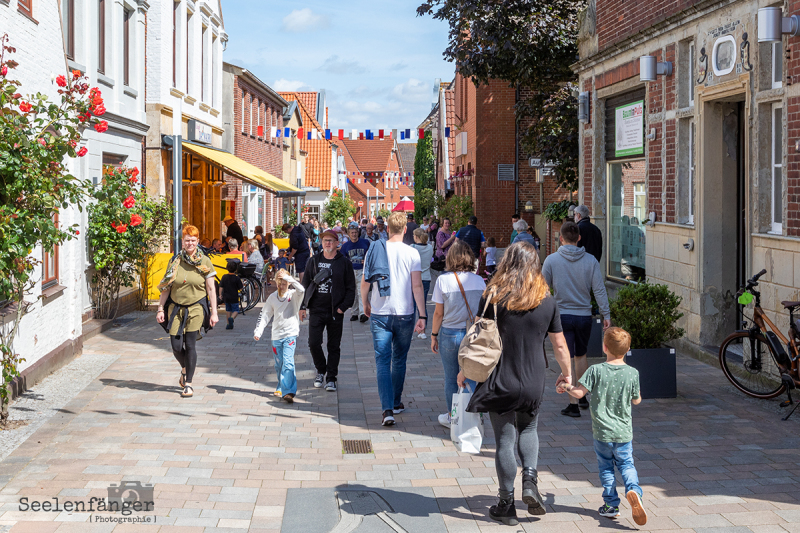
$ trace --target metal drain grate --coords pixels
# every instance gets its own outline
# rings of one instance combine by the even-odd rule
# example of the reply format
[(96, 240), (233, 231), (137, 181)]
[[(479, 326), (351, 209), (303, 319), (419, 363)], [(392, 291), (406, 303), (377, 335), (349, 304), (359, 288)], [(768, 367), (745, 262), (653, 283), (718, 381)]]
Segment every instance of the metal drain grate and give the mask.
[(373, 453), (373, 451), (370, 440), (342, 440), (344, 454), (368, 454)]

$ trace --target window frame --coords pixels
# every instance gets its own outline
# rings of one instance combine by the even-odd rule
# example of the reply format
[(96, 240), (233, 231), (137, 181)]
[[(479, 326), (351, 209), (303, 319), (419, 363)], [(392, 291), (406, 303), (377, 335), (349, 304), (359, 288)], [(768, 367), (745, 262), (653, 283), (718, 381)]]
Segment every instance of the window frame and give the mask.
[[(62, 31), (64, 35), (64, 40), (65, 54), (67, 58), (74, 61), (75, 59), (75, 0), (62, 0)], [(66, 20), (64, 20), (64, 7), (66, 4), (68, 12), (67, 15)]]
[(244, 133), (246, 132), (245, 125), (245, 105), (247, 93), (246, 92), (242, 90), (241, 93), (241, 132)]
[(201, 54), (201, 67), (200, 71), (201, 77), (200, 76), (201, 89), (200, 94), (202, 102), (207, 102), (206, 95), (205, 79), (206, 63), (206, 41), (208, 26), (201, 24), (201, 44), (200, 48)]
[(133, 10), (123, 9), (123, 30), (122, 34), (123, 40), (122, 60), (123, 64), (123, 85), (129, 88), (131, 79), (130, 74), (130, 37), (131, 39), (130, 30), (130, 21), (133, 15)]
[(693, 107), (694, 103), (695, 69), (696, 65), (695, 56), (695, 43), (693, 40), (689, 42), (688, 51), (689, 56), (688, 58), (689, 68), (688, 92), (688, 101), (689, 107)]
[[(616, 241), (614, 238), (612, 210), (613, 202), (613, 194), (609, 193), (606, 196), (606, 208), (608, 215), (606, 218), (606, 234), (608, 238), (604, 240), (604, 259), (606, 263), (606, 279), (613, 280), (621, 283), (632, 284), (640, 283), (639, 281), (612, 274), (613, 252), (613, 246)], [(606, 168), (605, 183), (607, 192), (612, 190), (612, 173), (611, 166), (618, 165), (641, 163), (647, 164), (645, 158), (638, 156), (634, 158), (624, 158), (612, 160), (606, 162)], [(645, 173), (645, 178), (643, 182), (645, 185), (645, 198), (647, 201), (647, 179)], [(624, 207), (625, 198), (624, 187), (622, 193), (622, 206)], [(645, 281), (647, 275), (646, 258), (647, 256), (645, 252)], [(620, 235), (620, 244), (623, 242)], [(634, 192), (634, 202), (636, 196)]]
[(105, 74), (105, 70), (106, 56), (105, 52), (106, 42), (106, 0), (98, 0), (98, 67), (97, 71), (102, 74)]
[[(43, 247), (42, 252), (42, 271), (41, 278), (42, 290), (59, 284), (59, 250), (60, 246), (55, 245), (52, 254), (47, 252)], [(53, 257), (53, 273), (48, 272), (49, 261), (50, 257)], [(58, 214), (55, 214), (53, 218), (54, 224), (58, 225)]]
[[(775, 102), (770, 108), (771, 133), (770, 154), (770, 229), (769, 233), (782, 235), (783, 204), (776, 206), (776, 192), (782, 198), (783, 180), (783, 102)], [(780, 190), (776, 191), (776, 168), (780, 173), (780, 182), (779, 186)], [(780, 149), (780, 161), (776, 162), (776, 148)], [(780, 120), (776, 120), (776, 111), (780, 110)], [(780, 142), (776, 142), (776, 133), (780, 132)], [(775, 222), (777, 213), (780, 217), (780, 222)]]
[(33, 10), (33, 0), (17, 0), (17, 7), (20, 12), (32, 19), (33, 19), (32, 8)]
[(180, 2), (173, 1), (173, 6), (172, 21), (173, 27), (172, 52), (173, 50), (172, 66), (173, 88), (177, 88), (178, 62), (178, 13), (180, 6)]
[(695, 159), (696, 152), (695, 143), (695, 122), (692, 118), (689, 123), (689, 165), (688, 186), (689, 190), (688, 201), (689, 212), (688, 217), (688, 225), (694, 225), (694, 196), (696, 164)]
[[(782, 56), (783, 44), (782, 40), (772, 43), (772, 48), (771, 69), (770, 73), (771, 77), (771, 88), (775, 89), (783, 87), (783, 58)], [(776, 82), (776, 74), (780, 74), (779, 75)]]

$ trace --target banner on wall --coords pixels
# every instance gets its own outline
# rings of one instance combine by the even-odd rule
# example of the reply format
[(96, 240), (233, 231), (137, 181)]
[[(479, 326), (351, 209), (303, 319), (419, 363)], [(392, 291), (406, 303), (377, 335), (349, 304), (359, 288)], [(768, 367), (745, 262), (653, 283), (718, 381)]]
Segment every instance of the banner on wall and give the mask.
[(615, 108), (615, 157), (620, 157), (638, 155), (644, 154), (644, 128), (643, 117), (644, 101), (640, 100)]

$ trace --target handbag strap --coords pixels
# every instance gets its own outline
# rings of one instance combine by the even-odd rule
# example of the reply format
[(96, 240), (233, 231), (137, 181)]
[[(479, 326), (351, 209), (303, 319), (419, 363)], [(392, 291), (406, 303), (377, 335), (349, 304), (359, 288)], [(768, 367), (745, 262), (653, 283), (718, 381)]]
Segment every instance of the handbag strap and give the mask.
[(462, 284), (460, 280), (457, 272), (454, 272), (454, 275), (465, 303), (468, 312), (469, 320), (469, 324), (472, 324), (475, 320), (468, 301)]
[[(490, 303), (494, 297), (496, 293), (496, 287), (492, 287), (492, 288), (489, 294), (485, 299), (484, 307), (481, 312), (481, 318), (483, 318), (488, 307)], [(495, 303), (493, 304), (494, 316), (494, 321), (497, 321), (498, 317), (497, 312), (497, 304)]]

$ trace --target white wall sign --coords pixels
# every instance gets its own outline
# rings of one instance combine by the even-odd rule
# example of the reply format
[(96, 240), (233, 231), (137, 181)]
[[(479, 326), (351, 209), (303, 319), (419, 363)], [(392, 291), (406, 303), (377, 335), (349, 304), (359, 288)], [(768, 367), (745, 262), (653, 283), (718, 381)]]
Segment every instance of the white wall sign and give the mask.
[(212, 140), (212, 134), (211, 127), (207, 124), (198, 121), (194, 119), (190, 119), (188, 122), (188, 137), (190, 141), (193, 141), (206, 144), (211, 144)]
[(644, 153), (644, 143), (643, 114), (644, 100), (635, 102), (615, 108), (615, 156), (619, 157), (635, 155), (640, 155)]

